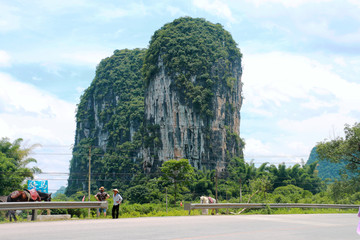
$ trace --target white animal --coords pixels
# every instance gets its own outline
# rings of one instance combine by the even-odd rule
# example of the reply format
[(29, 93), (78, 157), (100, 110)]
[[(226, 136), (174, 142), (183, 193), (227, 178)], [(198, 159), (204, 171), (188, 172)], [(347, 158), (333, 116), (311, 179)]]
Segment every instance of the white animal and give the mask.
[[(201, 196), (200, 199), (200, 203), (203, 204), (209, 204), (216, 203), (216, 199), (209, 197), (205, 196)], [(208, 215), (208, 209), (203, 209), (202, 212), (203, 215)], [(212, 209), (212, 214), (214, 214), (215, 210), (216, 209)]]

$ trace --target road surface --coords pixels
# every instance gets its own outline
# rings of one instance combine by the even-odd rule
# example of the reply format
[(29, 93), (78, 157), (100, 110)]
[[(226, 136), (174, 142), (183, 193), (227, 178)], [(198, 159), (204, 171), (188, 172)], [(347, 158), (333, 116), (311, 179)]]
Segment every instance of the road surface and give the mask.
[(359, 219), (356, 214), (306, 214), (302, 215), (244, 215), (194, 216), (160, 217), (116, 219), (75, 220), (44, 222), (33, 222), (11, 223), (0, 224), (0, 240), (7, 240), (28, 239), (45, 240), (84, 239), (88, 240), (111, 239), (129, 239), (134, 240), (151, 239), (162, 240), (160, 239), (175, 240), (212, 240), (231, 239), (242, 240), (246, 239), (257, 240), (271, 239), (282, 240), (309, 240), (334, 239), (339, 240), (356, 239), (360, 239), (360, 236), (356, 233), (356, 229)]

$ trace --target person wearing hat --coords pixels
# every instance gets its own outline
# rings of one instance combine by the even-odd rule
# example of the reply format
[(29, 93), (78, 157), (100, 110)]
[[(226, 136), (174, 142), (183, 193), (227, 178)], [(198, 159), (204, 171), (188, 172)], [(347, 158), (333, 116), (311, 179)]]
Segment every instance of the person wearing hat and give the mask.
[[(105, 190), (103, 186), (99, 188), (99, 192), (95, 195), (95, 198), (99, 201), (105, 201), (110, 197), (109, 194), (108, 194), (103, 190)], [(101, 212), (103, 211), (105, 218), (106, 216), (106, 208), (99, 208), (97, 215), (100, 216)]]
[(113, 219), (118, 218), (119, 214), (119, 207), (123, 199), (120, 195), (118, 189), (113, 189), (114, 194), (113, 195), (113, 201), (112, 216)]

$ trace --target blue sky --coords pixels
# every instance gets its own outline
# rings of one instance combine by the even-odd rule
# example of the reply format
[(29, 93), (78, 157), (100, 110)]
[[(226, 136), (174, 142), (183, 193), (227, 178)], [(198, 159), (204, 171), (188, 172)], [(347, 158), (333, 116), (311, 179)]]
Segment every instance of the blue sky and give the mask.
[(307, 160), (311, 149), (317, 142), (343, 135), (344, 123), (353, 124), (360, 120), (360, 0), (228, 0), (142, 1), (52, 0), (14, 1), (0, 0), (0, 137), (8, 137), (12, 141), (20, 137), (24, 139), (24, 147), (38, 143), (43, 146), (36, 149), (33, 155), (38, 161), (38, 166), (46, 173), (36, 177), (50, 179), (49, 188), (54, 191), (66, 182), (75, 130), (75, 110), (80, 96), (94, 78), (96, 67), (100, 60), (109, 56), (117, 49), (146, 48), (153, 33), (165, 24), (183, 16), (200, 17), (212, 22), (222, 24), (232, 35), (243, 55), (244, 72), (242, 77), (245, 98), (241, 112), (241, 136), (246, 142), (245, 159), (249, 161), (292, 164)]

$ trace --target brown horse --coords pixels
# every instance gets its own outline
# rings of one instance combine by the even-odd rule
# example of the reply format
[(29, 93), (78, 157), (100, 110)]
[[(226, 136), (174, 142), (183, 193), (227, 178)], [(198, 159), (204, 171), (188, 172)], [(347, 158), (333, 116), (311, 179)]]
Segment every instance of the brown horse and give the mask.
[(10, 194), (7, 198), (7, 202), (26, 202), (31, 201), (29, 202), (38, 201), (51, 201), (51, 194), (49, 194), (34, 190), (25, 190), (23, 191), (15, 191)]

